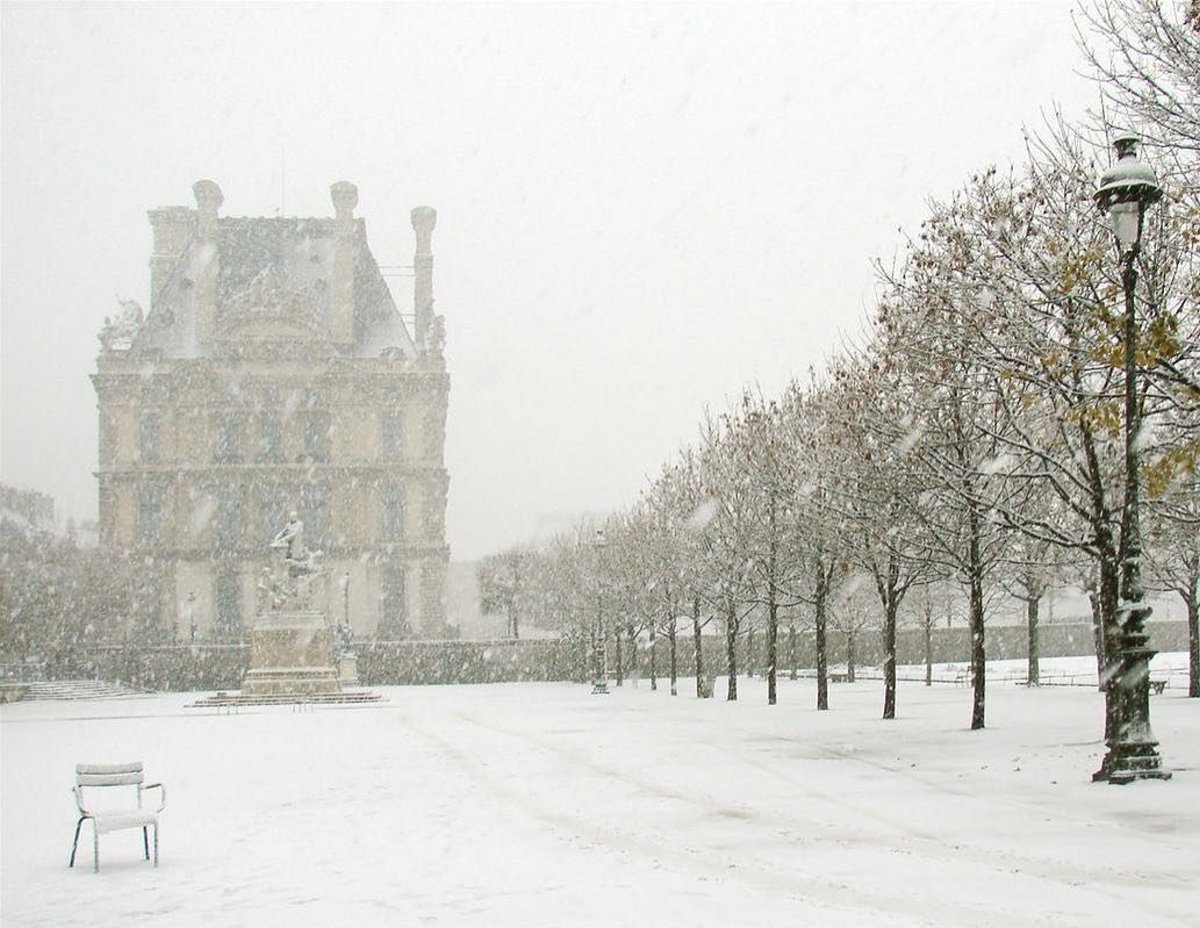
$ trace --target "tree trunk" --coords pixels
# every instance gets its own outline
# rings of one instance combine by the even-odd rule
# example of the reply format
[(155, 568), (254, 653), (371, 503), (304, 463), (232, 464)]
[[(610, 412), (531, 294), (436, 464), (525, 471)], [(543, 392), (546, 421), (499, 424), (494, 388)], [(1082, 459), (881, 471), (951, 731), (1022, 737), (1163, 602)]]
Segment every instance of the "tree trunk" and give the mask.
[(656, 624), (652, 622), (650, 626), (649, 635), (650, 640), (649, 649), (649, 669), (651, 690), (656, 692), (657, 688), (656, 644), (657, 634), (657, 628)]
[[(978, 563), (973, 563), (970, 582), (971, 665), (973, 693), (972, 706), (971, 731), (985, 728), (986, 692), (986, 661), (982, 569)], [(972, 546), (977, 548), (977, 540), (973, 539)]]
[(890, 720), (895, 718), (896, 686), (896, 668), (895, 664), (896, 644), (897, 604), (893, 589), (888, 589), (885, 605), (885, 618), (883, 632), (883, 665), (885, 692), (883, 719)]
[(932, 684), (932, 627), (933, 623), (931, 606), (927, 604), (924, 620), (925, 675), (925, 685), (930, 688)]
[(705, 692), (704, 673), (704, 667), (700, 619), (700, 602), (698, 598), (693, 599), (692, 621), (694, 650), (694, 663), (696, 679), (696, 693), (698, 698), (704, 698), (713, 694)]
[(754, 677), (755, 663), (755, 630), (752, 625), (747, 631), (746, 642), (746, 656), (745, 660), (746, 666), (745, 671), (748, 678)]
[(669, 638), (670, 658), (669, 662), (670, 678), (670, 692), (672, 696), (677, 695), (677, 640), (676, 617), (672, 614), (668, 632)]
[(885, 689), (885, 696), (883, 717), (886, 721), (895, 718), (896, 684), (896, 634), (897, 614), (899, 603), (898, 587), (899, 581), (899, 566), (894, 556), (890, 556), (887, 569), (886, 580), (880, 585), (885, 614), (883, 633), (883, 666)]
[(776, 678), (777, 648), (778, 616), (774, 588), (770, 593), (768, 608), (768, 620), (766, 649), (768, 697), (768, 705), (775, 705), (777, 701)]
[(789, 658), (789, 679), (793, 681), (797, 680), (798, 676), (798, 650), (797, 631), (795, 625), (791, 623), (788, 630)]
[(856, 681), (855, 671), (856, 667), (856, 653), (855, 649), (856, 641), (856, 633), (850, 630), (847, 635), (847, 682), (852, 683)]
[(768, 696), (768, 705), (775, 705), (777, 701), (776, 678), (777, 664), (778, 612), (777, 570), (778, 551), (776, 505), (775, 495), (772, 494), (769, 516), (768, 600), (766, 655), (766, 668)]
[(618, 624), (614, 627), (615, 651), (616, 677), (616, 686), (623, 686), (623, 656), (622, 637), (620, 625)]
[(817, 568), (818, 572), (815, 600), (815, 656), (817, 680), (817, 709), (820, 711), (829, 709), (828, 696), (827, 622), (826, 610), (827, 600), (826, 574), (824, 564), (818, 560)]
[(1104, 642), (1100, 603), (1098, 592), (1089, 590), (1088, 594), (1091, 610), (1094, 646), (1096, 657), (1097, 671), (1101, 691), (1103, 688), (1103, 678), (1105, 662)]
[(737, 701), (737, 671), (736, 640), (738, 624), (734, 605), (730, 604), (727, 608), (726, 635), (726, 645), (728, 682), (727, 701)]
[(1197, 587), (1200, 582), (1200, 578), (1193, 576), (1191, 580), (1191, 587), (1190, 594), (1186, 599), (1189, 642), (1189, 698), (1200, 698), (1200, 605), (1197, 601)]
[(1035, 596), (1031, 594), (1027, 602), (1028, 658), (1028, 685), (1033, 686), (1040, 684), (1040, 664), (1039, 619), (1040, 596)]

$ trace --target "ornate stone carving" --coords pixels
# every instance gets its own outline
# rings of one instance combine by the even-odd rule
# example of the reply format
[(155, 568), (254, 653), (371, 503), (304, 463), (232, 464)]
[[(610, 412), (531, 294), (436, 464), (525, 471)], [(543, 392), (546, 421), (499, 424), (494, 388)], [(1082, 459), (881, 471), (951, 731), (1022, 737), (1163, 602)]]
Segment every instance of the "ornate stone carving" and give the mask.
[(131, 348), (134, 339), (144, 323), (144, 314), (141, 306), (136, 300), (123, 300), (118, 296), (120, 310), (112, 317), (106, 317), (98, 338), (104, 351), (125, 351)]

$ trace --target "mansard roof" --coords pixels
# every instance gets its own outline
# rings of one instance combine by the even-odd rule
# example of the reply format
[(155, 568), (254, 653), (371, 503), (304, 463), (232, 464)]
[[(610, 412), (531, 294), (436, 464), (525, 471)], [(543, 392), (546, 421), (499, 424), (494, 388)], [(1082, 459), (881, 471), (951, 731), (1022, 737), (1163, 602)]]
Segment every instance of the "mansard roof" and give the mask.
[[(385, 353), (413, 357), (415, 345), (367, 242), (365, 222), (359, 218), (243, 217), (217, 217), (213, 206), (206, 217), (203, 202), (198, 209), (171, 207), (150, 212), (156, 240), (152, 266), (152, 305), (144, 324), (137, 318), (127, 345), (134, 353), (151, 352), (178, 358), (199, 357), (220, 352), (221, 346), (236, 343), (243, 333), (271, 331), (280, 339), (327, 343), (329, 351), (355, 357), (376, 357)], [(349, 223), (352, 285), (353, 342), (333, 337), (336, 281), (336, 245), (339, 223)], [(212, 319), (207, 331), (200, 323), (203, 281), (210, 281)], [(211, 284), (211, 264), (217, 264), (215, 287)], [(210, 224), (207, 236), (203, 227), (207, 218)]]

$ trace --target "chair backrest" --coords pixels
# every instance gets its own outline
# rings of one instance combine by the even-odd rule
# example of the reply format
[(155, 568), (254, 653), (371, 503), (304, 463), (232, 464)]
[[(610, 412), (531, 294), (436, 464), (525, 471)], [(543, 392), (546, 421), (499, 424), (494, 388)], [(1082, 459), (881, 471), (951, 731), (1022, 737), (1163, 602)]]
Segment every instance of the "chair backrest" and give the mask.
[(95, 787), (133, 785), (140, 786), (144, 781), (143, 762), (128, 762), (113, 764), (76, 764), (76, 784), (81, 787)]

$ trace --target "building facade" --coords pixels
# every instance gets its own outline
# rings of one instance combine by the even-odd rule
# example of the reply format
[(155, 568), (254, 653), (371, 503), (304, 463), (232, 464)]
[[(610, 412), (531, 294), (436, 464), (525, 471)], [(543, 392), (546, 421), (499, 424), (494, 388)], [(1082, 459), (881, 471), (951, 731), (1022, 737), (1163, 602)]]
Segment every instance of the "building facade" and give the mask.
[(418, 206), (410, 215), (416, 236), (413, 313), (402, 317), (367, 242), (364, 220), (354, 217), (358, 189), (344, 181), (331, 186), (334, 218), (229, 218), (218, 215), (224, 197), (216, 184), (204, 179), (193, 186), (197, 206), (152, 209), (151, 302), (148, 312), (129, 300), (115, 317), (105, 319), (94, 382), (99, 407), (99, 515), (101, 544), (142, 554), (158, 605), (162, 637), (237, 639), (257, 611), (257, 581), (267, 561), (267, 546), (295, 511), (304, 524), (304, 542), (329, 578), (320, 607), (336, 622), (348, 620), (357, 637), (388, 639), (445, 636), (447, 474), (443, 456), (449, 384), (445, 363), (443, 319), (433, 313), (431, 236), (437, 219), (434, 209)]

